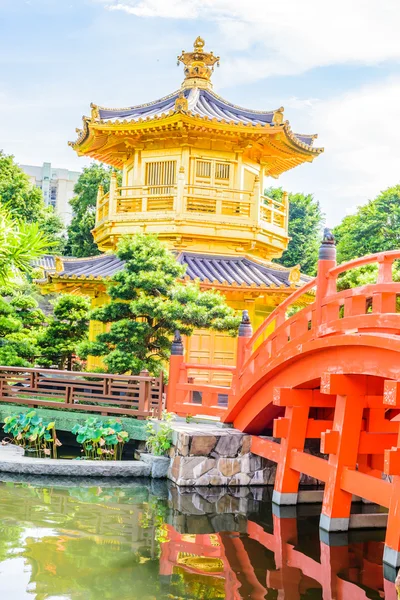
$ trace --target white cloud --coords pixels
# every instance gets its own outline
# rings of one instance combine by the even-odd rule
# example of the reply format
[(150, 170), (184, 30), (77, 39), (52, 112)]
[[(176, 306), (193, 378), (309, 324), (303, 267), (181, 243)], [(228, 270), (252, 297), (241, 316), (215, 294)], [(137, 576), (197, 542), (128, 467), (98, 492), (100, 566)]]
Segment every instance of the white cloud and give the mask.
[(367, 85), (325, 101), (314, 102), (311, 107), (306, 105), (296, 119), (296, 129), (299, 120), (313, 125), (325, 147), (325, 153), (316, 159), (312, 165), (299, 168), (282, 177), (282, 186), (288, 185), (292, 190), (301, 189), (305, 191), (314, 191), (315, 196), (320, 199), (330, 224), (336, 224), (344, 214), (354, 212), (354, 207), (374, 197), (383, 189), (400, 182), (398, 143), (400, 136), (400, 77), (394, 77)]
[[(400, 60), (400, 45), (398, 39), (398, 24), (400, 16), (400, 2), (396, 0), (338, 0), (331, 2), (320, 0), (282, 0), (278, 2), (270, 0), (173, 0), (126, 0), (120, 1), (96, 0), (105, 4), (108, 9), (122, 11), (141, 17), (151, 17), (213, 21), (221, 34), (219, 51), (225, 50), (226, 78), (234, 71), (243, 81), (255, 80), (269, 75), (301, 73), (313, 67), (347, 63), (378, 64), (388, 60)], [(234, 52), (250, 50), (257, 44), (258, 61), (253, 54), (250, 58), (235, 58)]]

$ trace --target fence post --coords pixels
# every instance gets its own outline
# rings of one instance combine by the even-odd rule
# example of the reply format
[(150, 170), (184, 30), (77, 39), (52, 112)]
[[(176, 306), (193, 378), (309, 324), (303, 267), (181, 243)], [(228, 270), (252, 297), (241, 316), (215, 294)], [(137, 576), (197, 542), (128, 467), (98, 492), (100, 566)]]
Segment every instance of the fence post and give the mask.
[(117, 178), (116, 173), (114, 170), (111, 175), (110, 181), (109, 196), (109, 218), (111, 218), (115, 216), (117, 212), (117, 196), (116, 198), (117, 190)]
[[(150, 385), (150, 381), (146, 380), (139, 380), (139, 412), (145, 413), (144, 416), (148, 416), (150, 413), (150, 400), (149, 395)], [(149, 378), (149, 371), (145, 369), (140, 372), (139, 377), (144, 378)]]
[(184, 166), (181, 166), (178, 173), (175, 203), (174, 209), (176, 213), (176, 218), (181, 218), (183, 213), (185, 212), (184, 200), (185, 184), (185, 170)]
[(251, 196), (250, 213), (250, 219), (253, 226), (258, 227), (260, 222), (260, 205), (261, 185), (259, 176), (256, 176), (254, 182), (253, 191)]
[(319, 326), (322, 322), (322, 301), (332, 290), (329, 289), (331, 283), (327, 275), (329, 270), (336, 266), (336, 254), (335, 239), (329, 228), (325, 228), (322, 242), (319, 249), (317, 278), (316, 299), (316, 321), (315, 325)]
[(100, 205), (103, 199), (104, 194), (104, 190), (103, 185), (100, 184), (98, 187), (96, 205), (96, 224), (98, 224), (102, 220), (100, 212)]
[(184, 361), (184, 349), (182, 339), (179, 331), (176, 329), (171, 348), (171, 355), (169, 361), (169, 375), (167, 391), (166, 407), (168, 412), (176, 412), (175, 407), (177, 403), (177, 395), (178, 397), (177, 385), (180, 379), (181, 368)]

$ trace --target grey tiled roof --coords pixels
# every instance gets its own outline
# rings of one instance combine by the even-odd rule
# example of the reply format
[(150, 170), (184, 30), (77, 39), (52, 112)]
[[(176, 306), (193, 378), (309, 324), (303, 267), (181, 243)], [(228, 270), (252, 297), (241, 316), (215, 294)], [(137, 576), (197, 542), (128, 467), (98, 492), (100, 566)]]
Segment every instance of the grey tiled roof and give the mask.
[[(290, 287), (289, 275), (290, 270), (271, 263), (267, 265), (259, 263), (247, 257), (238, 257), (181, 252), (177, 257), (178, 262), (187, 266), (186, 275), (192, 280), (197, 279), (221, 284), (270, 287)], [(55, 261), (54, 257), (48, 255), (36, 263), (43, 267), (47, 275), (65, 279), (104, 279), (110, 277), (123, 268), (124, 263), (113, 254), (106, 254), (88, 258), (62, 258), (64, 270), (56, 273)], [(301, 275), (301, 283), (308, 281), (309, 277)]]
[(114, 255), (108, 254), (88, 258), (74, 259), (63, 259), (64, 270), (57, 275), (69, 277), (99, 277), (103, 278), (110, 277), (123, 268), (123, 263), (119, 258)]
[(32, 261), (32, 265), (35, 267), (41, 267), (47, 271), (55, 270), (55, 257), (52, 255), (43, 255), (40, 259), (36, 259)]
[[(208, 280), (212, 282), (235, 284), (241, 285), (274, 286), (290, 287), (289, 276), (290, 270), (264, 265), (245, 257), (238, 257), (211, 255), (203, 255), (185, 252), (178, 255), (178, 262), (187, 265), (187, 269), (186, 273), (192, 280), (197, 278), (201, 281)], [(307, 280), (306, 277), (303, 282)]]
[[(202, 117), (229, 122), (268, 126), (273, 124), (274, 111), (258, 111), (242, 108), (227, 101), (210, 90), (195, 87), (189, 89), (177, 91), (163, 98), (147, 104), (121, 109), (111, 109), (99, 107), (99, 119), (106, 122), (113, 122), (117, 120), (123, 120), (136, 121), (140, 119), (154, 118), (175, 110), (175, 102), (182, 93), (188, 101), (188, 113)], [(312, 147), (314, 136), (300, 134), (293, 134), (297, 140)]]

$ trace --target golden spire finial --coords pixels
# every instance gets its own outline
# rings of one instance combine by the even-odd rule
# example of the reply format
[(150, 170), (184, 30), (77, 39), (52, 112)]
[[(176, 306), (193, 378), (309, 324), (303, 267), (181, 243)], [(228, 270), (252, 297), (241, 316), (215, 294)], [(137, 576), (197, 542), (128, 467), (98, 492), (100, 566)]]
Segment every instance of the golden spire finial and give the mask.
[(183, 88), (190, 87), (196, 87), (211, 88), (212, 86), (210, 80), (215, 64), (219, 65), (220, 56), (214, 56), (213, 52), (205, 52), (204, 50), (205, 42), (199, 35), (194, 42), (193, 52), (186, 52), (183, 50), (181, 55), (178, 58), (178, 66), (181, 61), (184, 65), (185, 80), (182, 85)]

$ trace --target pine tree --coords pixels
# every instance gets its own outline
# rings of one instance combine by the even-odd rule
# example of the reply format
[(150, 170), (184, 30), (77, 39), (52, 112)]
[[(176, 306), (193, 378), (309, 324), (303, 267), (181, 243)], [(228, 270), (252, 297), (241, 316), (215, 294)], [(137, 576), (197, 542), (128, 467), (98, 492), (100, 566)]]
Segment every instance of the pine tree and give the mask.
[(137, 235), (133, 238), (126, 238), (121, 241), (117, 253), (118, 257), (125, 262), (125, 268), (114, 275), (108, 289), (111, 300), (110, 304), (93, 311), (91, 318), (104, 323), (110, 323), (109, 330), (97, 336), (95, 341), (81, 346), (79, 351), (81, 356), (102, 356), (108, 372), (137, 374), (144, 369), (155, 375), (159, 374), (169, 357), (171, 341), (174, 331), (178, 329), (182, 334), (190, 335), (195, 328), (206, 328), (223, 331), (236, 335), (239, 319), (220, 293), (215, 291), (201, 291), (197, 283), (185, 283), (180, 280), (184, 277), (185, 267), (179, 264), (174, 255), (153, 235)]
[(72, 365), (73, 357), (76, 353), (78, 344), (87, 339), (89, 322), (90, 300), (86, 297), (66, 294), (58, 297), (54, 304), (54, 314), (39, 341), (41, 350), (40, 363), (45, 366), (51, 366), (56, 365), (60, 369), (65, 369), (72, 370)]

